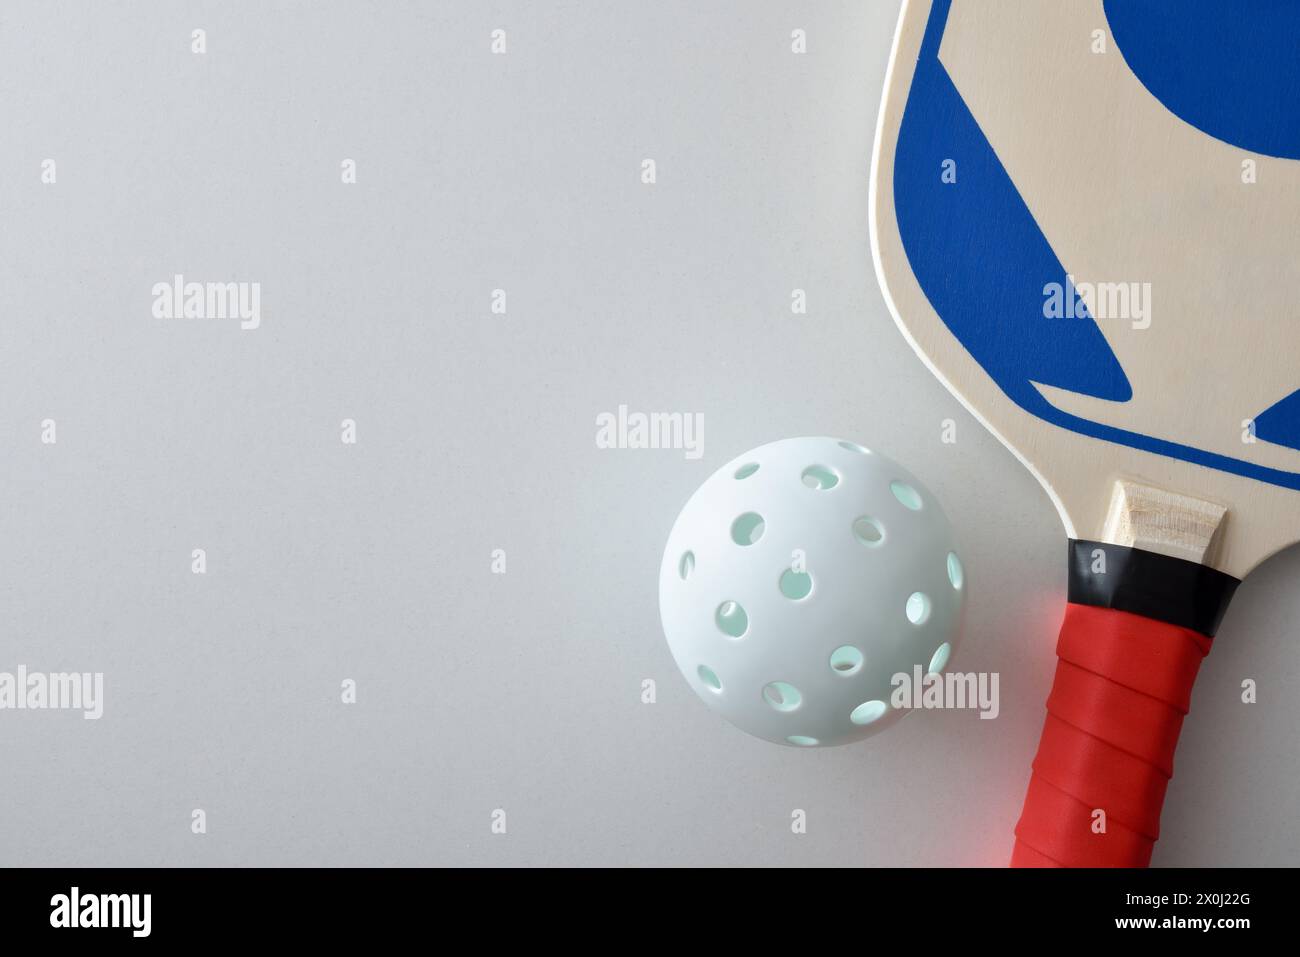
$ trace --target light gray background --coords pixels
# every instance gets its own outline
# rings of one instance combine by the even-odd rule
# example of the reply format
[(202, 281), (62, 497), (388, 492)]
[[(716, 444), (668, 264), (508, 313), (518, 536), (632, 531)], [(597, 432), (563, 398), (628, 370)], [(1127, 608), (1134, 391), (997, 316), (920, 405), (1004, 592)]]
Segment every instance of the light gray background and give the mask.
[[(870, 265), (866, 205), (870, 147), (897, 2), (202, 3), (61, 4), (40, 0), (0, 8), (0, 590), (0, 669), (105, 671), (106, 715), (97, 723), (68, 712), (0, 712), (0, 863), (47, 865), (498, 864), (1002, 864), (1007, 858), (1050, 683), (1064, 584), (1064, 536), (1045, 493), (926, 372), (889, 320)], [(705, 475), (745, 448), (809, 432), (848, 435), (904, 461), (943, 499), (964, 550), (972, 599), (958, 669), (1001, 672), (1002, 717), (924, 712), (863, 745), (810, 753), (750, 740), (704, 708), (676, 673), (658, 626), (656, 579), (660, 551), (677, 510)], [(1201, 674), (1155, 856), (1157, 864), (1296, 864), (1300, 845), (1295, 803), (1300, 553), (1273, 559), (1243, 586)], [(151, 286), (178, 271), (195, 280), (256, 280), (263, 285), (263, 327), (151, 318)], [(706, 455), (596, 449), (594, 416), (622, 403), (643, 411), (702, 411)], [(508, 316), (488, 313), (494, 287), (509, 291)], [(1239, 703), (1242, 678), (1259, 681), (1260, 704)], [(509, 54), (490, 55), (489, 32), (508, 30)], [(339, 421), (357, 419), (359, 444), (340, 444)], [(808, 290), (809, 315), (790, 315), (794, 287)], [(488, 815), (505, 807), (510, 833), (493, 837)], [(507, 550), (508, 574), (489, 574), (491, 549)], [(358, 680), (359, 704), (341, 705), (339, 683)], [(58, 445), (40, 444), (39, 423), (57, 419)], [(208, 812), (209, 834), (190, 834), (191, 809)], [(644, 157), (658, 161), (658, 185), (638, 181)], [(190, 574), (194, 547), (208, 550), (208, 575)], [(357, 159), (359, 183), (339, 183), (343, 158)], [(192, 28), (208, 30), (208, 53), (190, 53)], [(808, 31), (808, 54), (789, 52), (793, 28)], [(658, 681), (658, 704), (640, 703), (642, 679)], [(808, 812), (808, 834), (790, 834), (792, 809)], [(58, 161), (57, 185), (39, 182), (43, 159)], [(940, 443), (943, 419), (956, 420), (957, 444)]]

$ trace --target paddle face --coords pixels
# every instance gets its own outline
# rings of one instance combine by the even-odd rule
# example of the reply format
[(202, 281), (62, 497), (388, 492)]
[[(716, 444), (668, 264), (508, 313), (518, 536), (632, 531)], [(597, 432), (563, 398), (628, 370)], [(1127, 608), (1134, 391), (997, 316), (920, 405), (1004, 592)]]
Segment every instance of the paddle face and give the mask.
[(877, 271), (897, 323), (933, 371), (1041, 479), (1073, 538), (1106, 540), (1114, 488), (1121, 481), (1206, 505), (1223, 516), (1206, 563), (1237, 577), (1300, 537), (1300, 109), (1299, 5), (1273, 4), (1266, 11), (1203, 0), (998, 0), (905, 0), (891, 61), (872, 170), (872, 235)]

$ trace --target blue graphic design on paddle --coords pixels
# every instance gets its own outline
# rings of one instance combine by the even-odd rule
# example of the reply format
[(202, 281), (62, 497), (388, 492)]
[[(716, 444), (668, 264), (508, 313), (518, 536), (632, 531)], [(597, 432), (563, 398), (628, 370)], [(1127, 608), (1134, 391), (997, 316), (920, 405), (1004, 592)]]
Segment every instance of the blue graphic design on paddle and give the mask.
[[(1078, 417), (1058, 409), (1045, 399), (1035, 383), (1116, 402), (1129, 401), (1133, 388), (1093, 318), (1083, 308), (1078, 318), (1063, 322), (1044, 317), (1044, 285), (1063, 281), (1067, 273), (937, 57), (951, 0), (936, 0), (932, 7), (899, 132), (894, 167), (894, 203), (901, 240), (918, 283), (943, 322), (1011, 400), (1039, 418), (1077, 433), (1298, 490), (1300, 475)], [(1255, 425), (1258, 439), (1300, 449), (1300, 401), (1294, 393), (1259, 415)], [(958, 184), (944, 184), (937, 172), (945, 159), (955, 159), (962, 174)]]

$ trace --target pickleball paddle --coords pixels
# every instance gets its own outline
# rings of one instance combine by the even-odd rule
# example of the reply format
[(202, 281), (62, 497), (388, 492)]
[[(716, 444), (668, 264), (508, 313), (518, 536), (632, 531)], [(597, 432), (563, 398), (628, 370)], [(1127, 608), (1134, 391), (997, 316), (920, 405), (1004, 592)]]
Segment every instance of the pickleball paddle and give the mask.
[(891, 311), (908, 341), (947, 388), (1034, 473), (1058, 509), (1068, 537), (1068, 601), (1057, 647), (1058, 664), (1011, 858), (1019, 866), (1147, 866), (1194, 680), (1239, 580), (1272, 554), (1300, 539), (1300, 72), (1300, 4), (1224, 4), (1207, 0), (905, 0), (893, 48), (873, 159), (870, 207), (874, 262)]

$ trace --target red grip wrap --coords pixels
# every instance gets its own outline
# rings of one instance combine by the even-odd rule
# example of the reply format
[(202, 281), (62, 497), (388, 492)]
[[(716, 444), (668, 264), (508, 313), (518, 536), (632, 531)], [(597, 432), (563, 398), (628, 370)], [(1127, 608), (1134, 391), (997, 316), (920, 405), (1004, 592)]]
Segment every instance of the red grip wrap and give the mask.
[[(1212, 642), (1197, 631), (1123, 611), (1071, 603), (1067, 607), (1057, 648), (1058, 664), (1012, 856), (1012, 866), (1147, 867), (1159, 830), (1159, 818), (1166, 788), (1173, 771), (1173, 755), (1197, 671)], [(1104, 811), (1105, 832), (1097, 833), (1096, 810)]]

